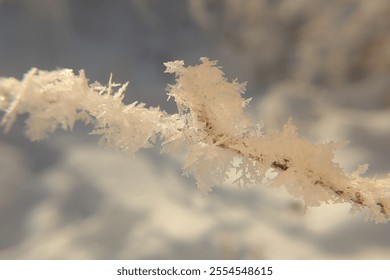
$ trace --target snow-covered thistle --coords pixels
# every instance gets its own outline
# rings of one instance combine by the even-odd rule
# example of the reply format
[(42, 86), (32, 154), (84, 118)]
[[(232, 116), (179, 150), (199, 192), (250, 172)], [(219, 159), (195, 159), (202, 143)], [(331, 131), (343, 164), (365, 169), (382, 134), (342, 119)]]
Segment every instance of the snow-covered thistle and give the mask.
[(235, 183), (240, 186), (257, 184), (286, 187), (291, 194), (298, 198), (302, 198), (306, 205), (315, 206), (325, 203), (337, 203), (344, 202), (352, 204), (354, 208), (368, 208), (373, 218), (378, 222), (388, 221), (390, 214), (390, 198), (389, 194), (390, 178), (368, 178), (363, 176), (366, 166), (359, 167), (355, 172), (348, 174), (334, 161), (334, 143), (312, 144), (298, 137), (295, 127), (290, 120), (280, 132), (268, 132), (259, 124), (252, 122), (244, 110), (250, 100), (241, 97), (245, 90), (245, 84), (235, 81), (229, 82), (215, 62), (201, 57), (201, 64), (194, 66), (185, 66), (183, 60), (165, 63), (167, 73), (176, 74), (176, 83), (168, 86), (168, 95), (175, 99), (179, 113), (170, 115), (158, 108), (146, 108), (144, 104), (135, 103), (128, 105), (121, 103), (128, 84), (120, 85), (112, 82), (111, 77), (107, 86), (96, 83), (89, 84), (82, 70), (77, 76), (69, 68), (50, 72), (31, 69), (21, 81), (11, 78), (0, 78), (0, 110), (6, 111), (1, 123), (8, 132), (18, 115), (27, 113), (26, 126), (26, 134), (32, 140), (41, 140), (59, 127), (68, 130), (79, 120), (94, 124), (95, 128), (91, 133), (101, 135), (101, 142), (132, 155), (141, 148), (147, 148), (159, 138), (162, 144), (162, 152), (184, 155), (184, 173), (195, 176), (199, 190), (204, 193), (210, 191), (213, 185), (223, 183), (234, 170), (236, 175)]

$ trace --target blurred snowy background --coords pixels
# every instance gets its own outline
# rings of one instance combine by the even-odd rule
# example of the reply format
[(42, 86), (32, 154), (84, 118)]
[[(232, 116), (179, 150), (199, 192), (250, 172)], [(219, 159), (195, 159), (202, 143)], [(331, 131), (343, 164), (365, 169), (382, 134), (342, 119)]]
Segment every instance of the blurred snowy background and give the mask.
[[(183, 59), (189, 64), (195, 64), (202, 55), (218, 61), (228, 78), (248, 82), (246, 97), (254, 97), (249, 108), (254, 119), (262, 120), (268, 129), (280, 129), (291, 115), (301, 135), (312, 142), (338, 141), (350, 143), (338, 151), (336, 158), (347, 171), (352, 171), (359, 163), (369, 163), (369, 176), (382, 175), (390, 171), (390, 16), (390, 1), (338, 0), (249, 0), (245, 1), (225, 0), (0, 0), (0, 76), (14, 76), (19, 78), (32, 67), (50, 70), (59, 68), (85, 69), (90, 81), (107, 82), (111, 71), (116, 82), (130, 81), (125, 102), (141, 101), (150, 106), (159, 106), (169, 112), (175, 112), (174, 102), (166, 101), (165, 88), (174, 78), (164, 73), (163, 61)], [(228, 185), (218, 186), (206, 197), (201, 197), (193, 179), (181, 176), (180, 160), (160, 155), (158, 148), (140, 152), (133, 158), (99, 147), (95, 137), (88, 136), (88, 127), (78, 125), (72, 133), (58, 132), (40, 143), (31, 143), (23, 136), (23, 123), (21, 119), (8, 134), (0, 133), (0, 258), (7, 259), (313, 259), (390, 259), (390, 224), (376, 224), (365, 220), (365, 214), (349, 215), (349, 205), (326, 205), (305, 210), (301, 202), (290, 198), (283, 189), (272, 189), (256, 186), (244, 190)]]

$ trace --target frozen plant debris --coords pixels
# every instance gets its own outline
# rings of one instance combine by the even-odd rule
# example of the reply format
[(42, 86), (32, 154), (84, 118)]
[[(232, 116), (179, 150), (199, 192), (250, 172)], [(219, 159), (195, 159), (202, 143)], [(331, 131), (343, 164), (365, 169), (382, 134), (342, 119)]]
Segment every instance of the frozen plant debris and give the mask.
[[(207, 193), (216, 184), (221, 184), (227, 179), (229, 172), (235, 171), (237, 175), (235, 182), (238, 186), (256, 184), (286, 187), (293, 196), (303, 199), (308, 206), (317, 206), (323, 203), (350, 203), (355, 208), (367, 208), (377, 222), (387, 221), (390, 216), (390, 198), (389, 194), (390, 178), (368, 178), (363, 175), (366, 167), (359, 167), (355, 173), (347, 174), (334, 160), (334, 143), (312, 144), (298, 137), (295, 127), (290, 120), (280, 132), (266, 132), (260, 123), (253, 123), (246, 114), (244, 109), (250, 100), (242, 98), (246, 84), (227, 80), (217, 62), (201, 57), (201, 64), (194, 66), (186, 66), (183, 61), (165, 62), (166, 72), (176, 75), (175, 84), (167, 86), (168, 95), (175, 99), (179, 113), (170, 115), (157, 108), (148, 108), (143, 104), (123, 105), (122, 100), (127, 84), (121, 85), (112, 82), (111, 76), (107, 87), (95, 82), (90, 85), (82, 70), (77, 76), (72, 70), (65, 69), (48, 72), (35, 69), (30, 70), (21, 81), (11, 78), (0, 78), (0, 110), (5, 111), (1, 124), (8, 131), (19, 114), (28, 114), (26, 122), (26, 134), (32, 141), (46, 138), (48, 134), (60, 127), (66, 130), (71, 129), (77, 120), (95, 124), (95, 128), (91, 133), (101, 135), (101, 143), (117, 148), (129, 154), (133, 154), (141, 148), (147, 148), (158, 138), (162, 141), (163, 152), (184, 155), (183, 174), (195, 176), (200, 192)], [(274, 174), (271, 178), (265, 174)]]

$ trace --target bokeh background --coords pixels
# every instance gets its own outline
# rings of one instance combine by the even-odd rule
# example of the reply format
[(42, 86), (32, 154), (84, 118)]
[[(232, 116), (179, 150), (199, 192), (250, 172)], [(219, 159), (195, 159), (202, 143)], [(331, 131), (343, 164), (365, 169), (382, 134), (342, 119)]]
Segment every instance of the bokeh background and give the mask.
[[(254, 119), (263, 121), (268, 129), (279, 130), (291, 115), (301, 136), (313, 142), (335, 141), (349, 144), (337, 150), (336, 159), (349, 173), (362, 163), (369, 163), (369, 176), (381, 176), (390, 171), (390, 15), (390, 1), (386, 0), (248, 0), (244, 1), (224, 0), (0, 0), (0, 76), (20, 78), (32, 67), (49, 70), (58, 68), (85, 69), (90, 81), (107, 82), (111, 72), (116, 82), (130, 82), (125, 102), (141, 101), (172, 113), (177, 110), (172, 100), (166, 101), (165, 87), (174, 78), (164, 73), (163, 62), (182, 59), (189, 64), (196, 64), (202, 55), (218, 61), (229, 79), (248, 81), (246, 97), (253, 97), (248, 111)], [(349, 205), (328, 205), (306, 209), (301, 201), (292, 198), (282, 189), (273, 189), (257, 186), (241, 189), (227, 184), (217, 187), (205, 198), (196, 190), (194, 179), (181, 176), (181, 160), (159, 154), (159, 147), (143, 151), (132, 158), (98, 146), (96, 138), (88, 135), (89, 128), (79, 123), (72, 133), (59, 131), (45, 141), (32, 143), (24, 137), (22, 118), (8, 134), (0, 133), (0, 259), (390, 259), (390, 225), (367, 221), (365, 213), (349, 214)]]

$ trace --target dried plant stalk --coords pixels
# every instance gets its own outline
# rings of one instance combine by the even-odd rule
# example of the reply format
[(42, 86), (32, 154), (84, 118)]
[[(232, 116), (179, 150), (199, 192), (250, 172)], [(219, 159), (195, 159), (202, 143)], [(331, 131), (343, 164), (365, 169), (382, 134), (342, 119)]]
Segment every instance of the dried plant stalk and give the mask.
[(89, 84), (82, 70), (77, 76), (69, 68), (50, 72), (33, 69), (28, 72), (21, 81), (11, 78), (0, 78), (0, 110), (6, 111), (1, 123), (8, 132), (18, 115), (28, 113), (26, 133), (31, 140), (41, 140), (58, 128), (71, 129), (76, 121), (80, 120), (96, 125), (92, 133), (101, 135), (101, 143), (117, 148), (129, 154), (133, 154), (141, 148), (148, 148), (157, 138), (161, 139), (163, 152), (185, 155), (183, 172), (196, 177), (198, 189), (206, 194), (213, 185), (223, 183), (231, 170), (235, 170), (237, 175), (236, 184), (240, 186), (255, 184), (266, 184), (274, 186), (284, 186), (295, 197), (302, 198), (308, 206), (317, 206), (323, 203), (350, 203), (356, 208), (368, 208), (375, 222), (388, 221), (390, 212), (389, 177), (372, 179), (363, 176), (365, 170), (364, 166), (349, 175), (334, 161), (334, 143), (312, 144), (298, 137), (295, 127), (290, 120), (281, 132), (267, 132), (258, 124), (252, 122), (244, 110), (249, 101), (241, 97), (245, 90), (245, 84), (236, 81), (228, 82), (216, 62), (201, 57), (201, 64), (194, 66), (185, 66), (183, 60), (165, 63), (167, 73), (176, 74), (176, 83), (168, 86), (168, 95), (175, 99), (179, 113), (170, 115), (157, 108), (146, 108), (144, 104), (123, 105), (122, 101), (127, 84), (121, 85), (112, 82), (112, 77), (106, 87), (96, 82)]

